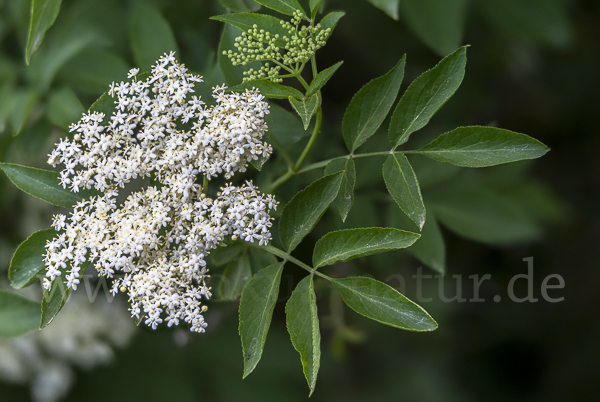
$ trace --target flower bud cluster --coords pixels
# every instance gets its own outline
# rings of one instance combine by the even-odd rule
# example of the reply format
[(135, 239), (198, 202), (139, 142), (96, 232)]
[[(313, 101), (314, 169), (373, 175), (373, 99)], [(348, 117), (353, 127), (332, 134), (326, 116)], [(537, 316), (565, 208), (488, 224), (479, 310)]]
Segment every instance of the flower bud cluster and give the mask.
[[(281, 20), (280, 23), (289, 35), (280, 36), (258, 28), (256, 24), (249, 30), (242, 32), (242, 37), (237, 37), (234, 44), (238, 51), (223, 51), (223, 55), (228, 56), (233, 65), (246, 65), (253, 62), (267, 62), (257, 71), (252, 68), (244, 72), (244, 82), (256, 79), (266, 79), (277, 83), (283, 81), (279, 76), (282, 66), (289, 66), (292, 70), (296, 69), (298, 64), (306, 63), (315, 53), (318, 49), (324, 46), (331, 32), (329, 28), (323, 30), (320, 24), (313, 26), (300, 26), (303, 16), (300, 11), (296, 11), (290, 22)], [(272, 61), (275, 65), (270, 65), (268, 61)]]
[[(178, 64), (172, 53), (160, 58), (147, 80), (136, 80), (137, 69), (129, 72), (134, 81), (111, 86), (110, 94), (117, 97), (116, 110), (105, 125), (103, 113), (89, 113), (70, 128), (74, 138), (61, 140), (50, 156), (49, 164), (64, 164), (60, 180), (63, 186), (76, 192), (83, 188), (99, 190), (102, 194), (77, 203), (69, 219), (61, 214), (55, 216), (53, 226), (60, 234), (46, 245), (45, 263), (47, 270), (43, 285), (47, 289), (64, 275), (68, 287), (76, 290), (82, 270), (91, 263), (100, 275), (113, 278), (112, 293), (127, 292), (131, 303), (131, 314), (154, 328), (165, 320), (170, 327), (182, 321), (189, 323), (192, 331), (203, 332), (206, 325), (202, 314), (207, 308), (200, 300), (211, 296), (205, 259), (206, 255), (228, 236), (236, 236), (246, 241), (267, 244), (271, 237), (269, 230), (272, 224), (269, 212), (278, 206), (272, 195), (262, 195), (250, 181), (240, 187), (229, 184), (223, 187), (214, 200), (206, 196), (206, 189), (196, 182), (198, 173), (210, 178), (222, 173), (228, 178), (238, 171), (245, 171), (248, 161), (270, 155), (271, 147), (260, 140), (267, 128), (264, 119), (269, 107), (257, 91), (227, 94), (224, 87), (214, 88), (215, 106), (208, 108), (195, 96), (187, 99), (194, 86), (202, 78), (187, 73), (183, 65)], [(121, 189), (133, 179), (153, 176), (159, 184), (130, 193), (120, 206), (117, 201)], [(187, 131), (184, 125), (189, 122), (192, 127)]]

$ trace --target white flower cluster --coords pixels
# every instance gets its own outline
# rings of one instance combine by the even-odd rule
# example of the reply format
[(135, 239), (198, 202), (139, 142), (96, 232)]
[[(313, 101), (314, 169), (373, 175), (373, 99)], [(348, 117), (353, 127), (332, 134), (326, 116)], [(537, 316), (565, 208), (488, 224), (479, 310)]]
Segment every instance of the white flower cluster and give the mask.
[[(76, 192), (82, 188), (99, 190), (102, 195), (78, 202), (68, 220), (64, 215), (55, 215), (53, 227), (61, 233), (47, 245), (45, 289), (49, 289), (54, 281), (65, 275), (68, 287), (76, 289), (82, 271), (89, 261), (101, 275), (113, 278), (112, 293), (126, 292), (130, 297), (132, 314), (154, 328), (165, 320), (168, 326), (178, 325), (181, 319), (190, 324), (192, 331), (203, 332), (206, 325), (202, 314), (207, 308), (201, 304), (201, 297), (211, 297), (210, 289), (207, 285), (206, 255), (228, 236), (236, 236), (246, 241), (267, 244), (271, 237), (268, 228), (272, 225), (269, 213), (277, 204), (271, 195), (263, 195), (249, 182), (239, 188), (228, 183), (213, 200), (205, 195), (207, 189), (196, 183), (198, 173), (209, 179), (221, 173), (228, 179), (237, 171), (245, 171), (248, 161), (269, 156), (273, 149), (261, 139), (267, 128), (263, 118), (268, 112), (268, 105), (257, 91), (247, 91), (242, 94), (225, 94), (226, 87), (215, 87), (213, 96), (218, 104), (207, 109), (196, 96), (186, 99), (196, 82), (202, 82), (200, 77), (189, 74), (183, 65), (178, 64), (172, 53), (160, 58), (145, 81), (136, 80), (137, 70), (133, 69), (130, 74), (134, 81), (111, 86), (110, 94), (117, 97), (116, 110), (105, 127), (103, 113), (89, 113), (71, 127), (74, 138), (61, 140), (50, 156), (49, 164), (64, 164), (60, 183)], [(132, 192), (121, 205), (117, 206), (118, 191), (133, 179), (153, 175), (160, 184)], [(190, 122), (190, 130), (181, 127)]]

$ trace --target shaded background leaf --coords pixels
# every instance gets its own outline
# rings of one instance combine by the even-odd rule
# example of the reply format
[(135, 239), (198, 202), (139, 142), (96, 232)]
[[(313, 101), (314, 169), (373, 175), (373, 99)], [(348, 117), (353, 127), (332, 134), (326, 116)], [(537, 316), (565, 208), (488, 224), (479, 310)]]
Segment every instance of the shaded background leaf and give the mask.
[(464, 31), (468, 0), (402, 0), (401, 5), (403, 18), (409, 28), (420, 38), (422, 42), (428, 46), (439, 56), (444, 56), (452, 52), (462, 44), (463, 32)]
[(168, 22), (161, 14), (152, 2), (141, 0), (132, 0), (131, 7), (129, 25), (129, 35), (132, 49), (136, 65), (142, 71), (150, 70), (150, 67), (155, 64), (156, 60), (165, 53), (175, 52), (178, 59), (181, 59), (173, 32)]
[(400, 0), (366, 0), (370, 3), (381, 10), (385, 13), (390, 17), (396, 20), (400, 19), (399, 18), (399, 12)]
[(433, 199), (428, 205), (432, 208), (440, 222), (454, 232), (474, 241), (492, 244), (498, 244), (517, 243), (523, 241), (530, 241), (539, 238), (542, 229), (529, 216), (526, 210), (517, 203), (508, 199), (499, 196), (492, 191), (482, 188), (456, 188)]
[(352, 206), (354, 201), (354, 188), (356, 181), (356, 173), (354, 160), (351, 158), (339, 158), (332, 161), (327, 165), (324, 171), (324, 175), (328, 175), (342, 171), (344, 172), (340, 190), (334, 202), (342, 220), (345, 221)]
[(245, 251), (241, 256), (234, 259), (228, 264), (220, 279), (219, 288), (219, 293), (221, 298), (227, 300), (235, 300), (239, 296), (246, 285), (252, 279), (252, 272), (249, 257)]
[(23, 297), (19, 295), (2, 290), (0, 290), (0, 338), (11, 337), (16, 337), (37, 329), (40, 317), (40, 311), (38, 303)]
[(297, 0), (255, 0), (260, 4), (266, 7), (286, 15), (292, 16), (296, 10), (301, 11), (306, 17), (306, 14), (303, 9), (301, 5), (299, 4)]
[(261, 5), (257, 3), (253, 0), (218, 0), (222, 5), (228, 9), (234, 12), (251, 12), (258, 11), (261, 7)]

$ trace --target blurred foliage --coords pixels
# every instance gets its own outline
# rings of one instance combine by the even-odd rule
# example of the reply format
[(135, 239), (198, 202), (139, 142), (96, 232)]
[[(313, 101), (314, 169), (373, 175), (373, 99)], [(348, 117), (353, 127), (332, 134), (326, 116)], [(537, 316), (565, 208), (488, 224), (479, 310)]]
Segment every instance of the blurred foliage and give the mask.
[[(328, 105), (324, 115), (324, 130), (310, 159), (317, 161), (342, 154), (344, 146), (339, 126), (350, 97), (370, 79), (381, 75), (407, 53), (407, 83), (462, 44), (471, 44), (465, 79), (456, 95), (415, 139), (423, 145), (440, 133), (463, 124), (492, 124), (533, 135), (554, 149), (543, 160), (475, 170), (462, 169), (416, 157), (410, 158), (423, 188), (423, 197), (441, 228), (429, 228), (434, 254), (412, 249), (379, 255), (331, 267), (329, 273), (375, 275), (419, 303), (419, 296), (433, 300), (421, 303), (438, 321), (441, 329), (431, 334), (414, 334), (382, 326), (341, 307), (339, 297), (319, 279), (315, 283), (320, 313), (328, 322), (323, 327), (321, 377), (312, 400), (418, 400), (429, 401), (580, 400), (593, 396), (600, 358), (598, 300), (594, 284), (599, 277), (595, 252), (600, 234), (597, 180), (597, 94), (600, 88), (597, 72), (600, 65), (600, 6), (594, 1), (535, 0), (453, 1), (324, 1), (324, 8), (347, 12), (319, 59), (324, 67), (345, 60), (322, 93)], [(30, 23), (30, 0), (0, 0), (0, 161), (43, 167), (49, 150), (71, 122), (114, 82), (124, 79), (130, 66), (147, 70), (158, 54), (178, 46), (178, 59), (191, 70), (203, 74), (206, 82), (198, 92), (210, 100), (210, 87), (241, 76), (238, 70), (225, 71), (221, 57), (216, 57), (221, 35), (237, 36), (209, 17), (227, 12), (259, 9), (253, 1), (173, 1), (64, 0), (56, 20), (26, 67), (25, 59)], [(284, 272), (279, 298), (261, 365), (242, 382), (242, 357), (237, 330), (236, 303), (214, 303), (206, 320), (211, 323), (207, 334), (195, 336), (179, 330), (139, 330), (133, 344), (108, 367), (80, 374), (69, 400), (104, 400), (161, 399), (228, 401), (239, 400), (305, 400), (306, 390), (295, 352), (285, 332), (284, 303), (302, 274), (290, 266)], [(356, 159), (356, 200), (343, 226), (336, 210), (328, 211), (311, 237), (313, 243), (320, 235), (335, 229), (381, 225), (412, 230), (411, 222), (388, 211), (390, 202), (380, 173), (381, 160)], [(31, 208), (32, 202), (3, 176), (0, 181), (0, 272), (6, 272), (13, 251), (30, 233), (49, 226), (52, 207)], [(493, 302), (494, 295), (504, 295), (510, 278), (527, 270), (522, 258), (534, 256), (536, 293), (545, 275), (561, 274), (567, 283), (562, 304)], [(285, 102), (273, 105), (273, 134), (294, 157), (306, 132)], [(486, 302), (444, 303), (439, 298), (440, 286), (449, 297), (457, 292), (455, 275), (461, 275), (463, 296), (473, 297), (473, 283), (467, 276), (489, 274), (493, 278), (480, 287), (480, 296)], [(298, 187), (321, 176), (314, 170), (285, 184), (275, 192), (279, 199), (289, 200)], [(285, 161), (278, 156), (267, 162), (273, 165), (254, 179), (260, 185), (286, 169)], [(25, 388), (0, 383), (3, 401), (27, 400)], [(386, 150), (388, 138), (382, 129), (365, 144), (363, 152)], [(432, 268), (424, 274), (448, 273), (443, 282), (436, 277), (425, 279), (420, 290), (413, 278), (422, 263)], [(386, 16), (370, 4), (400, 3), (398, 22)], [(309, 262), (312, 245), (301, 244), (296, 255)], [(485, 199), (487, 208), (471, 208), (470, 200)], [(461, 228), (465, 216), (478, 225)], [(227, 264), (210, 272), (223, 275)], [(527, 290), (517, 281), (517, 292)]]

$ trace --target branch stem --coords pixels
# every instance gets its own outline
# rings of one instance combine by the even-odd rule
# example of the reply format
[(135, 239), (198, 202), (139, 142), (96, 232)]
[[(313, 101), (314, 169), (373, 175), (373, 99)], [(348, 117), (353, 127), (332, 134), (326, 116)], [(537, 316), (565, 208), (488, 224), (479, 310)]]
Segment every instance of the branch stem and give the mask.
[(285, 261), (288, 261), (306, 270), (311, 274), (315, 274), (330, 281), (330, 279), (328, 276), (323, 274), (319, 272), (315, 269), (306, 264), (287, 253), (285, 251), (270, 245), (260, 246), (254, 243), (250, 243), (249, 246), (262, 249), (276, 256), (281, 258)]

